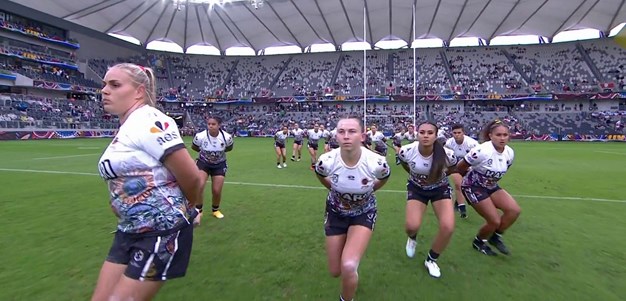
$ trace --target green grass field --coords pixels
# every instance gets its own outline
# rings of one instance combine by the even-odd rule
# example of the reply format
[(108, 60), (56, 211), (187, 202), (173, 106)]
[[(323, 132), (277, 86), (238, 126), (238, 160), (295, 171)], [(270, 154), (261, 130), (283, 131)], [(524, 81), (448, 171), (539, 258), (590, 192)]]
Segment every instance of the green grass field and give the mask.
[[(458, 219), (454, 236), (448, 248), (439, 261), (443, 276), (437, 280), (429, 277), (422, 265), (436, 230), (436, 221), (430, 208), (419, 235), (418, 255), (412, 261), (405, 256), (404, 214), (406, 173), (394, 165), (389, 183), (378, 193), (379, 211), (376, 230), (359, 268), (360, 282), (357, 300), (626, 300), (626, 197), (623, 192), (626, 178), (626, 143), (518, 143), (511, 144), (516, 152), (516, 163), (500, 184), (516, 197), (522, 208), (522, 216), (504, 237), (512, 251), (512, 256), (486, 257), (471, 249), (471, 241), (482, 221), (471, 208), (468, 220)], [(308, 154), (299, 162), (290, 162), (287, 169), (276, 169), (271, 139), (239, 138), (229, 156), (229, 168), (222, 206), (225, 219), (217, 220), (207, 215), (196, 231), (191, 263), (186, 277), (168, 282), (157, 296), (158, 300), (338, 300), (339, 280), (328, 276), (324, 251), (323, 219), (325, 192), (308, 167)], [(97, 175), (97, 159), (111, 139), (77, 139), (69, 140), (0, 142), (0, 238), (0, 300), (87, 300), (91, 295), (99, 269), (112, 241), (116, 221), (109, 208), (105, 184)]]

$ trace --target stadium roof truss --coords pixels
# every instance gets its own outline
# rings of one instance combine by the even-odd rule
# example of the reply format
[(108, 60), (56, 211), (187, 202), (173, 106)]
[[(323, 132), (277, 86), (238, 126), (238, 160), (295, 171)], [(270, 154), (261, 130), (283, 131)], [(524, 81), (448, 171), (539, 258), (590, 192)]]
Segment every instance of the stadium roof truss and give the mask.
[[(381, 40), (390, 39), (400, 39), (409, 42), (416, 38), (439, 38), (447, 42), (457, 37), (479, 37), (488, 41), (497, 36), (506, 35), (537, 35), (550, 38), (562, 31), (575, 29), (592, 28), (607, 33), (613, 28), (626, 20), (626, 0), (276, 0), (28, 0), (10, 0), (17, 3), (104, 33), (117, 33), (134, 37), (144, 45), (155, 40), (168, 40), (178, 44), (184, 49), (198, 44), (215, 46), (222, 51), (234, 46), (247, 46), (257, 51), (272, 46), (296, 45), (303, 49), (313, 44), (330, 43), (337, 45), (352, 41), (366, 41), (372, 45)], [(413, 30), (413, 7), (415, 7), (415, 34)], [(367, 25), (364, 39), (364, 18)]]

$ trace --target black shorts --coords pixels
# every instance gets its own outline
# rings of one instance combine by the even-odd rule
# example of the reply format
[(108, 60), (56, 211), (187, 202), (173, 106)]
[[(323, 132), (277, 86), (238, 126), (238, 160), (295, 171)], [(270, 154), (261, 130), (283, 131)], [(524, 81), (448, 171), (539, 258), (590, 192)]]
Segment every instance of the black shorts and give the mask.
[(302, 140), (298, 141), (297, 140), (293, 142), (295, 143), (293, 144), (302, 145), (303, 141)]
[(501, 189), (501, 187), (497, 186), (495, 188), (491, 189), (479, 186), (462, 186), (461, 191), (466, 199), (473, 205), (478, 203), (487, 198), (492, 194)]
[(316, 151), (318, 150), (318, 144), (314, 144), (308, 143), (308, 148), (311, 148)]
[(358, 225), (366, 227), (373, 231), (375, 226), (377, 215), (377, 210), (375, 209), (363, 214), (355, 216), (343, 216), (337, 213), (327, 209), (325, 214), (324, 227), (326, 236), (330, 236), (341, 235), (347, 234), (349, 227), (354, 225)]
[(397, 147), (401, 147), (403, 145), (400, 143), (393, 142), (393, 146)]
[(143, 281), (164, 281), (168, 279), (183, 277), (186, 273), (189, 262), (193, 239), (193, 225), (186, 225), (178, 231), (161, 236), (142, 236), (135, 234), (130, 234), (119, 231), (116, 232), (113, 242), (107, 257), (106, 261), (113, 263), (127, 265), (124, 275), (132, 279)]
[(285, 144), (283, 143), (275, 142), (275, 147), (280, 148), (285, 148)]
[(442, 186), (431, 190), (424, 190), (417, 186), (412, 182), (408, 180), (407, 187), (407, 200), (416, 200), (423, 203), (427, 205), (430, 201), (432, 203), (444, 199), (451, 199), (451, 189), (449, 185)]
[(196, 164), (198, 168), (206, 173), (210, 176), (226, 176), (227, 170), (227, 162), (225, 161), (215, 164), (210, 164), (202, 160), (198, 160), (197, 159)]

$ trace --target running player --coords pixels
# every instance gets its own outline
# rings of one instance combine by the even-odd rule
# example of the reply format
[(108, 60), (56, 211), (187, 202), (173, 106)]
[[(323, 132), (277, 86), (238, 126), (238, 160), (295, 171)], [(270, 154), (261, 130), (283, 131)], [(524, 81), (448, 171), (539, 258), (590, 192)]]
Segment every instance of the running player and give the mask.
[(398, 157), (398, 154), (402, 145), (402, 141), (407, 138), (406, 137), (407, 135), (404, 127), (401, 127), (398, 132), (395, 133), (392, 140), (394, 151), (395, 151), (396, 165), (398, 165), (401, 163)]
[(311, 169), (313, 170), (315, 166), (315, 164), (317, 160), (317, 152), (319, 145), (319, 141), (323, 136), (323, 132), (320, 128), (319, 124), (316, 123), (313, 128), (308, 130), (306, 135), (308, 141), (307, 145), (311, 160)]
[[(286, 141), (289, 135), (289, 131), (287, 126), (283, 126), (281, 130), (277, 132), (274, 136), (275, 141), (274, 146), (277, 157), (277, 168), (287, 168), (286, 159)], [(281, 163), (281, 158), (282, 160), (282, 166)]]
[(386, 156), (387, 152), (387, 145), (386, 143), (387, 139), (382, 132), (377, 131), (377, 128), (378, 129), (376, 125), (372, 125), (370, 130), (367, 134), (370, 138), (372, 143), (374, 144), (374, 151), (379, 154), (383, 156)]
[(361, 258), (365, 252), (375, 226), (377, 214), (377, 206), (375, 192), (385, 184), (391, 172), (384, 157), (368, 150), (361, 145), (364, 139), (363, 127), (361, 121), (356, 118), (346, 118), (339, 120), (337, 127), (337, 138), (340, 144), (340, 148), (321, 155), (315, 169), (318, 179), (329, 191), (326, 201), (325, 227), (326, 241), (326, 248), (329, 271), (333, 277), (341, 277), (342, 288), (340, 300), (353, 300), (358, 284), (358, 268)]
[[(300, 125), (296, 122), (293, 129), (291, 130), (291, 134), (294, 138), (293, 148), (293, 152), (291, 157), (291, 161), (300, 161), (301, 159), (301, 150), (303, 141), (303, 137), (305, 133), (299, 126)], [(297, 154), (297, 159), (296, 157)]]
[[(513, 163), (514, 157), (514, 151), (508, 145), (510, 135), (508, 127), (498, 119), (487, 124), (480, 133), (480, 137), (484, 142), (472, 150), (458, 163), (457, 168), (460, 174), (464, 176), (461, 189), (466, 199), (475, 210), (485, 219), (486, 223), (479, 230), (472, 244), (473, 248), (486, 255), (496, 255), (487, 244), (487, 242), (495, 247), (502, 253), (507, 255), (511, 253), (502, 240), (503, 233), (519, 218), (521, 210), (514, 198), (505, 190), (498, 185), (498, 181), (504, 176)], [(499, 214), (498, 209), (503, 213)]]
[(234, 145), (232, 136), (221, 129), (222, 118), (215, 116), (211, 116), (207, 118), (207, 130), (201, 132), (195, 135), (191, 148), (199, 154), (196, 164), (205, 183), (211, 176), (212, 190), (212, 214), (215, 218), (222, 219), (224, 216), (220, 209), (223, 186), (228, 167), (226, 157), (226, 153), (232, 150)]
[[(462, 158), (479, 144), (476, 140), (466, 135), (465, 134), (463, 125), (459, 124), (452, 125), (452, 131), (453, 137), (448, 139), (445, 144), (446, 147), (452, 150), (457, 158)], [(462, 192), (461, 194), (461, 188), (462, 176), (458, 173), (452, 173), (450, 176), (454, 186), (455, 206), (458, 208), (461, 218), (467, 218), (465, 199)]]
[(435, 214), (439, 222), (439, 229), (424, 264), (430, 275), (435, 278), (439, 278), (441, 273), (437, 260), (448, 244), (451, 238), (455, 224), (453, 203), (450, 194), (450, 187), (446, 175), (453, 171), (457, 160), (452, 151), (444, 148), (436, 136), (437, 126), (433, 123), (425, 122), (418, 125), (418, 140), (401, 148), (399, 155), (403, 168), (410, 174), (407, 186), (406, 221), (406, 232), (408, 236), (406, 247), (406, 253), (409, 258), (414, 258), (417, 242), (417, 234), (420, 228), (428, 202), (432, 203)]

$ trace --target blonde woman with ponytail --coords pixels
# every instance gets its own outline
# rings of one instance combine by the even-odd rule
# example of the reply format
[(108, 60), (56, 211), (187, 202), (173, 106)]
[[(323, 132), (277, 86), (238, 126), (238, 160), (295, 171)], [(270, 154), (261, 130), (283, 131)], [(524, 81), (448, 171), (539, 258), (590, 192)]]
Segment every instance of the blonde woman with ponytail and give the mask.
[(149, 300), (153, 298), (166, 280), (184, 276), (189, 262), (193, 236), (193, 225), (199, 224), (201, 213), (203, 182), (193, 160), (185, 147), (175, 122), (156, 108), (155, 78), (152, 69), (129, 63), (112, 66), (104, 76), (102, 92), (102, 104), (105, 111), (119, 117), (120, 127), (116, 136), (106, 149), (98, 163), (99, 172), (109, 188), (109, 206), (118, 219), (117, 230), (107, 257), (101, 269), (92, 300), (96, 301), (113, 300)]

